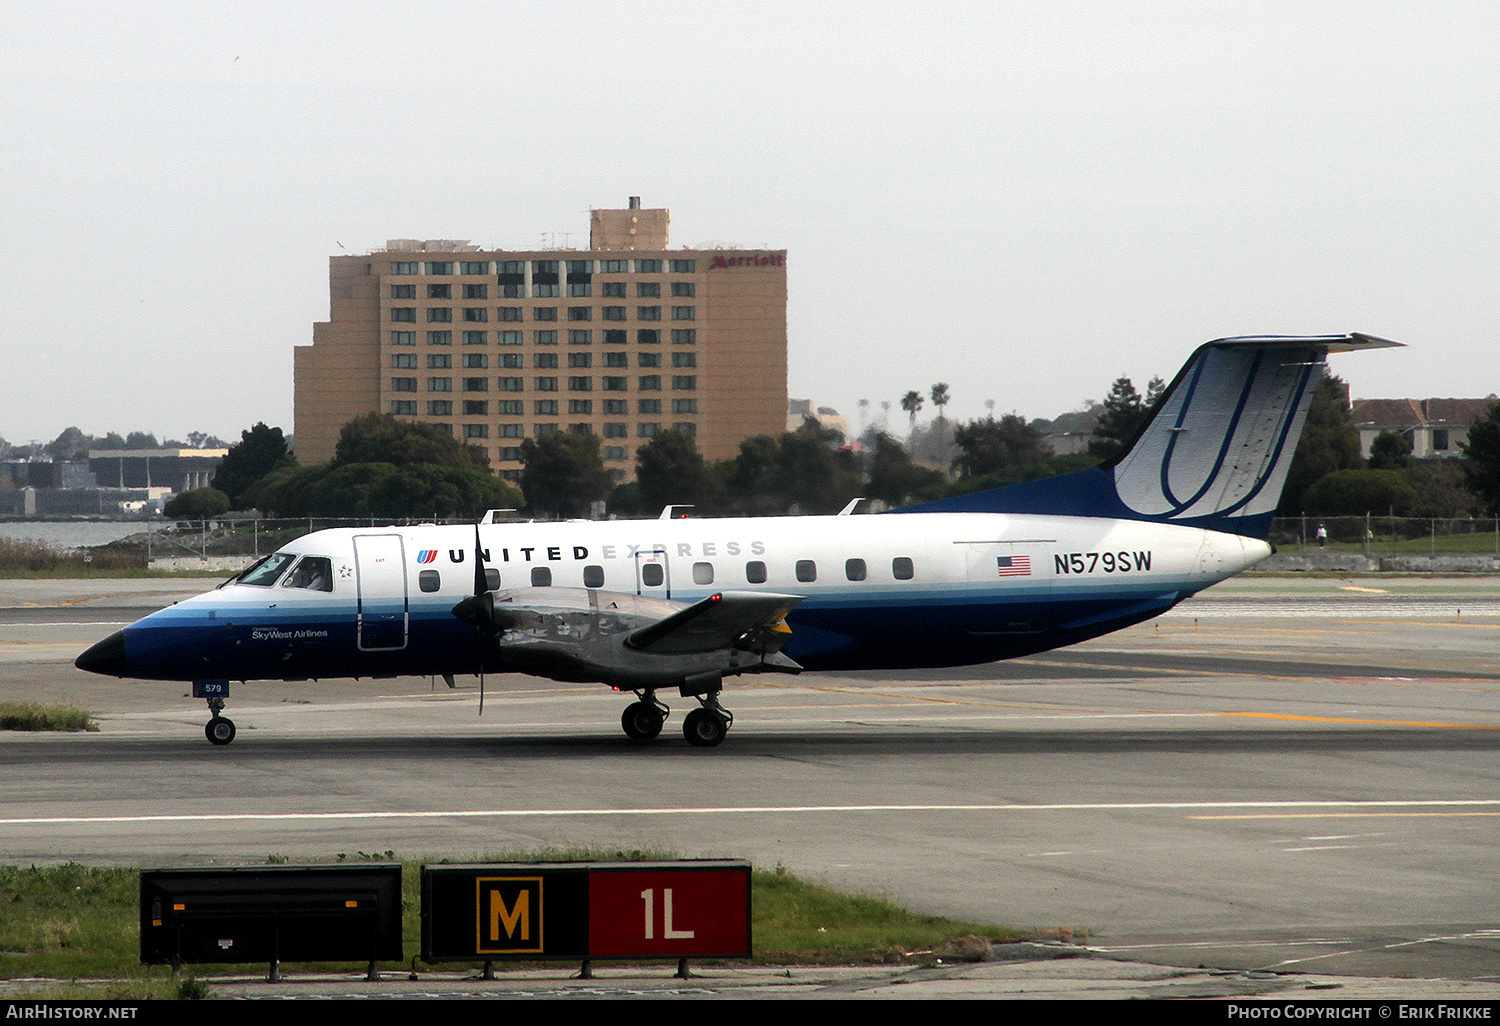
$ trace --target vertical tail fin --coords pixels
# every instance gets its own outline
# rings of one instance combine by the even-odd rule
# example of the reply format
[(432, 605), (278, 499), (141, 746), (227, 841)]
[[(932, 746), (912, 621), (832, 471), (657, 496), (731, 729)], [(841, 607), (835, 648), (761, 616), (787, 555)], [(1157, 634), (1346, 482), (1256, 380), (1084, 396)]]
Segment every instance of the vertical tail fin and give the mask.
[(1009, 512), (1126, 518), (1173, 523), (1265, 538), (1328, 353), (1396, 346), (1400, 344), (1362, 334), (1344, 336), (1229, 338), (1206, 343), (1195, 352), (1164, 393), (1151, 417), (1116, 461), (1078, 473), (937, 501), (892, 512)]

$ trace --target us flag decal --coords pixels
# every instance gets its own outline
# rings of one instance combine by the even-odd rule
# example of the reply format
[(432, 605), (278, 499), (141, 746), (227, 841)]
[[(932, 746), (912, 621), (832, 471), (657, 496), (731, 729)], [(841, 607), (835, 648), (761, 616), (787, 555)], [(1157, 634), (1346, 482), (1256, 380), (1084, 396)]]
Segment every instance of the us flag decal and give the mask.
[(997, 557), (998, 571), (998, 576), (1002, 577), (1011, 576), (1030, 576), (1032, 571), (1030, 557), (1026, 555), (1004, 556)]

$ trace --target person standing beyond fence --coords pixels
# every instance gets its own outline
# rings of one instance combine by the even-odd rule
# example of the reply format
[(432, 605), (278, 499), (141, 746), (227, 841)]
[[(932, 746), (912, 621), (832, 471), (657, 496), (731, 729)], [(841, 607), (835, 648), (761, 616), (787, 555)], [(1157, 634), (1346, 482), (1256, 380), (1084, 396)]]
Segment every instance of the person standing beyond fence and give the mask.
[(1328, 533), (1325, 525), (1320, 522), (1316, 530), (1315, 536), (1317, 545), (1321, 548), (1325, 546), (1328, 538)]

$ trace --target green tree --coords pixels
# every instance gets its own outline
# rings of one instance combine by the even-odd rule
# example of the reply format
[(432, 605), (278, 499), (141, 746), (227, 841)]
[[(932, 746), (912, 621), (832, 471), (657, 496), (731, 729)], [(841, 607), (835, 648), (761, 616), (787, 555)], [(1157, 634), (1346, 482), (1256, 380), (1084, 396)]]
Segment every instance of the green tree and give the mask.
[(205, 487), (180, 493), (167, 502), (162, 511), (167, 517), (191, 519), (201, 519), (220, 516), (231, 509), (229, 497), (223, 492), (211, 487)]
[(1277, 511), (1278, 516), (1295, 516), (1304, 513), (1302, 494), (1314, 483), (1333, 471), (1363, 468), (1358, 433), (1352, 422), (1347, 384), (1336, 376), (1327, 376), (1320, 380), (1312, 400), (1303, 431), (1292, 460)]
[(1406, 475), (1399, 470), (1343, 469), (1327, 474), (1307, 489), (1303, 497), (1303, 509), (1310, 516), (1362, 516), (1366, 514), (1406, 516), (1416, 500), (1416, 493)]
[(385, 462), (397, 465), (430, 464), (469, 468), (487, 472), (491, 468), (484, 449), (459, 442), (448, 432), (434, 425), (402, 420), (388, 414), (370, 413), (349, 422), (341, 430), (332, 465)]
[(93, 445), (94, 440), (75, 426), (70, 426), (63, 431), (51, 442), (44, 446), (44, 450), (55, 462), (68, 462), (87, 458), (88, 451)]
[(930, 391), (930, 397), (938, 412), (938, 419), (944, 419), (944, 409), (951, 399), (948, 383), (940, 382), (933, 385)]
[(519, 508), (523, 499), (513, 487), (485, 472), (471, 468), (427, 464), (353, 463), (340, 466), (283, 467), (258, 480), (244, 494), (243, 501), (267, 512), (287, 516), (368, 517), (391, 519), (421, 517), (474, 517), (491, 508)]
[(230, 448), (218, 467), (210, 485), (228, 496), (232, 508), (239, 508), (244, 494), (255, 482), (276, 470), (295, 465), (296, 461), (289, 451), (282, 429), (269, 427), (261, 421), (250, 429), (242, 431), (241, 441)]
[(668, 504), (690, 504), (701, 512), (715, 505), (718, 499), (715, 476), (698, 450), (692, 437), (677, 431), (665, 431), (637, 450), (637, 465), (636, 480), (639, 486), (639, 503), (644, 512), (659, 511)]
[(1368, 469), (1403, 469), (1411, 465), (1412, 445), (1403, 434), (1385, 429), (1379, 433), (1371, 443)]
[(909, 432), (915, 432), (916, 417), (924, 402), (923, 397), (913, 389), (902, 397), (900, 404), (903, 410), (908, 413), (910, 421)]
[(1006, 414), (998, 421), (991, 419), (973, 421), (956, 429), (954, 440), (961, 452), (953, 462), (954, 469), (965, 477), (983, 475), (1008, 468), (1044, 463), (1052, 454), (1041, 433), (1016, 414)]
[(1464, 457), (1462, 466), (1469, 488), (1478, 498), (1484, 511), (1490, 515), (1500, 514), (1500, 402), (1491, 405), (1485, 415), (1470, 424), (1467, 440), (1458, 443)]
[(593, 502), (607, 498), (611, 489), (611, 479), (602, 462), (599, 438), (595, 435), (555, 432), (535, 440), (527, 438), (521, 445), (522, 476), (520, 485), (529, 509), (535, 512), (571, 518), (588, 516)]
[(880, 500), (890, 506), (904, 505), (916, 498), (939, 494), (944, 482), (943, 475), (938, 471), (915, 464), (906, 449), (894, 438), (884, 432), (876, 431), (870, 435), (869, 447), (871, 452), (868, 463), (868, 481), (864, 492), (871, 498)]

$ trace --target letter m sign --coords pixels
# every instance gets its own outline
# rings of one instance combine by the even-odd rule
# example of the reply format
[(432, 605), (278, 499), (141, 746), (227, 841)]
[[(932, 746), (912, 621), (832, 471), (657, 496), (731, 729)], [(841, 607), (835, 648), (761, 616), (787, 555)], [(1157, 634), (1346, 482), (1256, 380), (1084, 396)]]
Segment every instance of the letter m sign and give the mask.
[(476, 904), (477, 952), (485, 954), (543, 953), (542, 921), (543, 881), (541, 877), (478, 877), (476, 881)]

